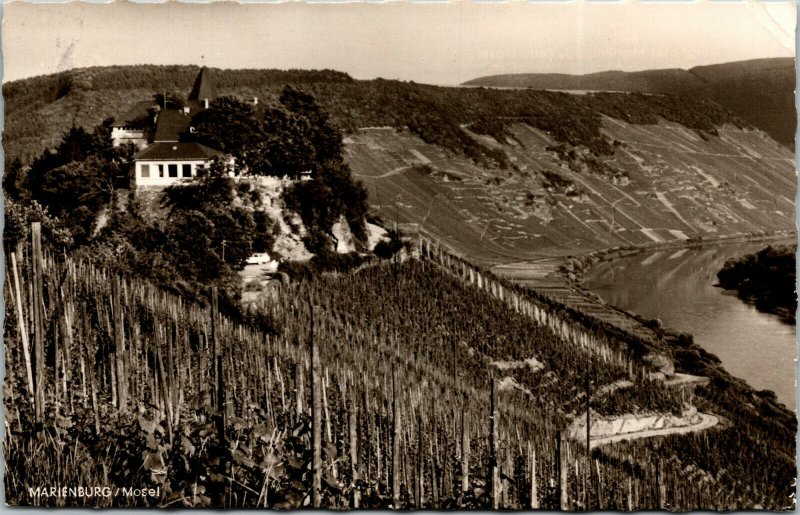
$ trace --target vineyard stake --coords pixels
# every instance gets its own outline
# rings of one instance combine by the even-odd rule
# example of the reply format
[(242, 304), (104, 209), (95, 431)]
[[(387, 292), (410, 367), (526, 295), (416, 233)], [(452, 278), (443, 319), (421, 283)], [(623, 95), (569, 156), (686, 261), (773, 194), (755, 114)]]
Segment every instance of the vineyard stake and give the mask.
[(561, 511), (569, 511), (568, 488), (568, 468), (567, 447), (567, 430), (562, 430), (558, 432), (557, 449), (558, 475), (559, 504)]
[(588, 511), (589, 509), (589, 486), (591, 470), (591, 459), (590, 436), (591, 431), (590, 420), (590, 403), (591, 399), (590, 376), (590, 371), (591, 361), (587, 356), (587, 363), (585, 383), (586, 405), (586, 464), (584, 478), (584, 509)]
[(461, 433), (462, 438), (461, 449), (461, 464), (462, 480), (461, 489), (462, 493), (467, 493), (469, 489), (469, 441), (468, 422), (466, 410), (462, 408), (461, 415)]
[(528, 444), (529, 462), (531, 479), (530, 488), (530, 509), (539, 509), (538, 496), (537, 474), (536, 465), (536, 450), (532, 448), (531, 442), (529, 440)]
[(214, 378), (215, 382), (215, 405), (216, 411), (214, 415), (217, 435), (219, 442), (220, 448), (224, 453), (220, 461), (220, 466), (223, 473), (227, 470), (227, 465), (226, 454), (227, 446), (225, 432), (225, 396), (223, 370), (223, 358), (221, 344), (219, 334), (219, 327), (220, 323), (219, 316), (218, 293), (217, 287), (212, 287), (211, 296), (211, 329), (215, 368)]
[(358, 457), (358, 408), (354, 391), (355, 389), (355, 383), (350, 391), (349, 433), (349, 447), (351, 471), (352, 508), (358, 509), (360, 504), (360, 492), (358, 489), (359, 476)]
[(398, 405), (397, 376), (396, 366), (393, 364), (392, 371), (392, 421), (393, 425), (392, 438), (392, 465), (391, 471), (392, 475), (391, 479), (392, 499), (394, 509), (400, 509), (400, 472), (399, 468), (400, 464), (400, 425)]
[(497, 461), (498, 443), (498, 427), (496, 398), (496, 380), (492, 376), (490, 388), (490, 404), (489, 427), (489, 473), (488, 482), (490, 486), (491, 496), (491, 505), (493, 510), (498, 510), (500, 505), (500, 496), (499, 473)]
[(11, 252), (11, 260), (13, 273), (15, 294), (16, 298), (17, 324), (21, 339), (26, 369), (28, 392), (32, 399), (34, 396), (34, 383), (31, 362), (31, 356), (27, 331), (27, 322), (24, 316), (22, 308), (21, 291), (18, 269), (17, 267), (16, 254)]
[(304, 403), (304, 367), (302, 362), (295, 364), (295, 391), (296, 399), (295, 403), (296, 411), (296, 419), (298, 423), (301, 421), (304, 409), (303, 405)]
[(417, 477), (417, 483), (415, 491), (415, 509), (422, 509), (422, 506), (424, 495), (423, 491), (424, 487), (424, 468), (423, 445), (423, 430), (421, 413), (417, 413), (417, 418)]
[(34, 330), (34, 354), (35, 418), (38, 423), (43, 422), (45, 397), (44, 392), (45, 387), (44, 380), (44, 350), (43, 291), (43, 261), (41, 243), (41, 222), (33, 222), (31, 228), (33, 260), (33, 293), (32, 297)]
[(663, 475), (663, 464), (661, 460), (657, 460), (656, 465), (657, 502), (657, 506), (659, 510), (664, 510), (666, 507), (666, 489), (664, 484)]
[(310, 331), (309, 335), (310, 345), (312, 377), (311, 381), (312, 397), (312, 502), (313, 508), (321, 508), (322, 457), (321, 453), (322, 441), (322, 417), (320, 371), (320, 358), (318, 345), (314, 337), (314, 307), (310, 287), (308, 293)]

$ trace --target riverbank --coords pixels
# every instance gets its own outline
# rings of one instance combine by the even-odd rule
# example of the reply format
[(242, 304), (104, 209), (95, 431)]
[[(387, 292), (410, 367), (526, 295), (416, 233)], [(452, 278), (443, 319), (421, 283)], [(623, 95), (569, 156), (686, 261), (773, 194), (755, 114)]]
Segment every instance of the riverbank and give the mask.
[(793, 231), (772, 231), (774, 232), (755, 233), (749, 234), (745, 233), (726, 235), (710, 238), (696, 238), (666, 242), (645, 244), (633, 247), (614, 247), (595, 251), (576, 257), (567, 256), (562, 274), (573, 273), (579, 285), (582, 277), (593, 264), (649, 252), (698, 248), (717, 245), (738, 243), (777, 242), (788, 240), (797, 241), (797, 234)]
[(676, 371), (708, 377), (711, 383), (736, 392), (744, 399), (755, 399), (765, 412), (783, 425), (795, 423), (795, 414), (776, 398), (774, 392), (760, 391), (741, 379), (734, 377), (724, 367), (719, 357), (695, 342), (692, 334), (675, 330), (663, 324), (657, 315), (644, 316), (611, 304), (584, 286), (583, 279), (593, 265), (650, 252), (674, 250), (673, 255), (694, 249), (723, 245), (773, 242), (796, 239), (793, 230), (772, 233), (740, 234), (716, 238), (644, 245), (639, 247), (611, 248), (576, 257), (572, 256), (557, 260), (541, 260), (531, 263), (520, 262), (492, 267), (492, 271), (506, 279), (538, 292), (570, 308), (609, 324), (667, 355), (674, 361)]
[(752, 305), (761, 311), (778, 315), (785, 323), (796, 325), (795, 314), (797, 307), (797, 299), (795, 291), (796, 275), (796, 245), (787, 245), (775, 246), (771, 245), (754, 253), (741, 254), (726, 261), (722, 269), (717, 272), (718, 284), (727, 291), (735, 293), (739, 299)]
[(797, 354), (795, 327), (787, 324), (777, 316), (756, 309), (717, 286), (717, 273), (729, 259), (764, 248), (763, 242), (744, 244), (723, 244), (690, 249), (649, 252), (596, 264), (585, 274), (582, 286), (599, 295), (605, 302), (638, 314), (643, 321), (658, 324), (672, 332), (691, 334), (695, 342), (708, 352), (717, 356), (728, 373), (745, 380), (758, 391), (769, 390), (774, 391), (778, 399), (791, 409), (796, 405), (794, 384), (796, 373), (793, 357)]

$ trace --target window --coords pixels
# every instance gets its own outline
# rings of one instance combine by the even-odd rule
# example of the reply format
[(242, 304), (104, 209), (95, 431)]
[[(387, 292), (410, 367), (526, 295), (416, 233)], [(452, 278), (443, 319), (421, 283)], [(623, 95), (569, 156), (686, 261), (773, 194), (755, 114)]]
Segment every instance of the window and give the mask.
[(170, 164), (168, 165), (169, 177), (178, 177), (178, 165), (176, 164)]
[(143, 178), (149, 178), (150, 176), (150, 165), (148, 164), (142, 164), (140, 170), (140, 177)]
[(183, 164), (182, 167), (182, 177), (186, 178), (192, 176), (192, 165), (190, 164)]
[(164, 176), (164, 166), (163, 164), (159, 164), (158, 167), (159, 177), (163, 178)]

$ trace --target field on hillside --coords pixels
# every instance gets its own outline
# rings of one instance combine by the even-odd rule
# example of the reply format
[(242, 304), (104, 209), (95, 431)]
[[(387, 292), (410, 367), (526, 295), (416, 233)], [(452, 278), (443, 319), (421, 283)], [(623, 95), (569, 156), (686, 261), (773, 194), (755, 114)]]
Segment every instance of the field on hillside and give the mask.
[(493, 264), (585, 253), (596, 249), (695, 240), (738, 234), (790, 230), (794, 228), (794, 159), (790, 152), (759, 132), (726, 128), (719, 131), (720, 136), (709, 138), (675, 124), (635, 125), (604, 117), (603, 130), (609, 140), (618, 142), (614, 156), (572, 158), (560, 154), (557, 141), (544, 132), (524, 124), (514, 124), (502, 145), (490, 137), (473, 135), (486, 145), (502, 148), (515, 167), (507, 170), (488, 169), (425, 142), (408, 133), (387, 129), (362, 129), (346, 138), (347, 159), (357, 177), (366, 184), (372, 202), (386, 220), (412, 224), (423, 232), (480, 261)]
[[(331, 274), (289, 284), (262, 298), (258, 327), (219, 316), (212, 296), (211, 306), (195, 305), (151, 286), (42, 249), (34, 229), (33, 245), (18, 245), (6, 283), (6, 381), (5, 500), (12, 505), (75, 506), (247, 507), (502, 508), (636, 509), (661, 506), (679, 510), (702, 508), (787, 507), (793, 474), (792, 445), (777, 432), (743, 417), (734, 425), (727, 421), (703, 433), (597, 447), (587, 455), (584, 445), (560, 432), (591, 402), (592, 417), (622, 413), (678, 413), (693, 401), (701, 409), (727, 415), (730, 401), (715, 385), (695, 398), (641, 376), (642, 362), (566, 341), (549, 328), (426, 259), (370, 267), (353, 274)], [(104, 488), (94, 499), (42, 492), (41, 485), (98, 485)], [(132, 486), (152, 493), (143, 497), (124, 494)], [(630, 387), (612, 387), (623, 379)]]

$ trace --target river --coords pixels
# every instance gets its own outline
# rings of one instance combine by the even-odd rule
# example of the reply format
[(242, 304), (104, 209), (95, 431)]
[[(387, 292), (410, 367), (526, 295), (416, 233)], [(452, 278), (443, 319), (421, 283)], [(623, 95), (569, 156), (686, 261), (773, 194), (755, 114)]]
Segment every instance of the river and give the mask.
[(724, 290), (713, 285), (717, 283), (716, 274), (727, 259), (756, 251), (765, 247), (767, 243), (737, 243), (716, 245), (693, 249), (676, 249), (648, 252), (596, 264), (589, 268), (582, 285), (613, 305), (649, 318), (659, 318), (667, 329), (691, 333), (698, 344), (719, 357), (728, 372), (747, 381), (753, 388), (772, 390), (789, 409), (796, 408), (796, 335), (795, 326), (784, 323), (777, 316), (760, 312)]

